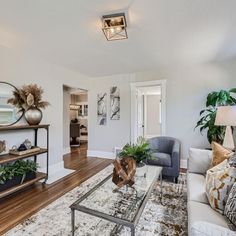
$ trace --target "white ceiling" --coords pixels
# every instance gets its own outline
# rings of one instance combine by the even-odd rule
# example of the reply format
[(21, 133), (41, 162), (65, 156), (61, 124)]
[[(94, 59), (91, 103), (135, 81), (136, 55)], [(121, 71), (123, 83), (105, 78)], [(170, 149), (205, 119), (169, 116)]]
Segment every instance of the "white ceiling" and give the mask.
[[(0, 0), (0, 45), (24, 51), (56, 64), (66, 67), (91, 76), (97, 76), (157, 69), (163, 66), (174, 64), (192, 64), (227, 60), (236, 58), (236, 0), (107, 0)], [(100, 19), (103, 14), (117, 13), (125, 11), (128, 24), (128, 40), (107, 42), (101, 30), (101, 23)]]

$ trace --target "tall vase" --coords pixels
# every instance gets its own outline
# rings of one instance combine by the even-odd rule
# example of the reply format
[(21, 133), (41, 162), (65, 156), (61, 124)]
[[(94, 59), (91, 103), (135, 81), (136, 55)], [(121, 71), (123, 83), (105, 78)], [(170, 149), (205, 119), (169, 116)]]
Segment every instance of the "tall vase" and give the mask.
[(29, 125), (37, 125), (41, 122), (42, 118), (42, 112), (39, 108), (33, 107), (30, 108), (26, 111), (24, 115), (26, 120)]

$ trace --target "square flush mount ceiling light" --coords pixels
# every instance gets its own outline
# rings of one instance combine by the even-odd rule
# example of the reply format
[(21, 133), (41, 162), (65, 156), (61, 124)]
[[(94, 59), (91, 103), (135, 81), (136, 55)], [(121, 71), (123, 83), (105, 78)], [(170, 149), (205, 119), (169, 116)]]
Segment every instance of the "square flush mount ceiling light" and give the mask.
[(117, 13), (119, 14), (105, 15), (102, 18), (103, 29), (102, 27), (102, 29), (107, 40), (109, 41), (114, 40), (127, 39), (128, 37), (126, 29), (127, 25), (126, 23), (125, 14), (124, 13)]

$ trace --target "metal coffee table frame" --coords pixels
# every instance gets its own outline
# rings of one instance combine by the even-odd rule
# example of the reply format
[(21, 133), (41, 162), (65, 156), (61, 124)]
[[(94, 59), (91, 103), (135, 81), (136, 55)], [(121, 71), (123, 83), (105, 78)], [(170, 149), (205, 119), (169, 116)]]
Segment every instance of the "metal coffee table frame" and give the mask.
[(125, 226), (130, 228), (131, 230), (131, 236), (135, 236), (135, 228), (143, 211), (146, 204), (153, 190), (155, 184), (158, 179), (160, 180), (160, 188), (161, 186), (160, 193), (160, 201), (162, 198), (162, 169), (160, 166), (161, 170), (159, 176), (158, 173), (149, 188), (146, 195), (143, 200), (140, 207), (135, 216), (133, 221), (130, 221), (122, 219), (94, 210), (81, 206), (77, 205), (81, 202), (102, 185), (111, 178), (112, 178), (112, 174), (110, 175), (93, 188), (83, 196), (70, 206), (71, 210), (71, 216), (72, 236), (76, 235), (75, 234), (75, 210), (83, 212), (93, 216), (101, 218), (105, 220), (110, 221), (119, 225)]

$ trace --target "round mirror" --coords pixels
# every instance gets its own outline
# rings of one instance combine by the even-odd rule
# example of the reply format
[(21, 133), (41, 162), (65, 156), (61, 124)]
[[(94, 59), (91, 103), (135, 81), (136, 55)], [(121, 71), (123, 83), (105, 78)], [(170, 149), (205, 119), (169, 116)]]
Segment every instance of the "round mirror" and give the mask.
[(14, 97), (13, 96), (14, 91), (17, 91), (17, 88), (10, 84), (6, 82), (1, 82), (0, 80), (0, 126), (9, 126), (14, 124), (20, 120), (23, 115), (23, 111), (13, 105), (8, 103), (8, 100)]

